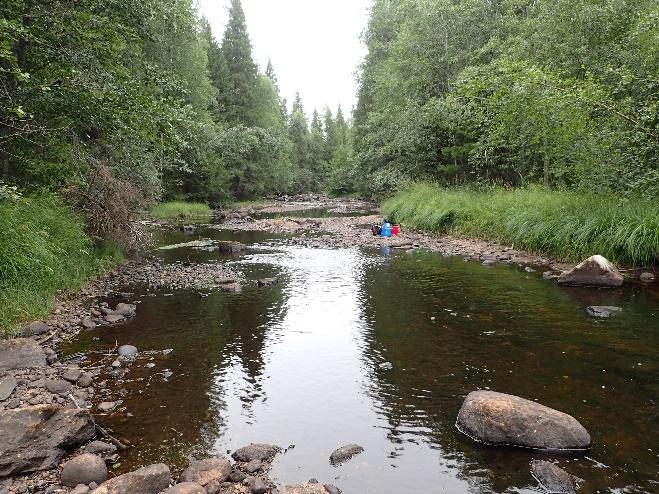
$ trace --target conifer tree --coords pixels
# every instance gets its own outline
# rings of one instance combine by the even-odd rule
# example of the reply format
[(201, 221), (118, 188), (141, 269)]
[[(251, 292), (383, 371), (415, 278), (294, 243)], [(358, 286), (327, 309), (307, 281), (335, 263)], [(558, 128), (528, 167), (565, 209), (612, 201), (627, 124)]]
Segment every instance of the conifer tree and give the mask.
[(226, 90), (220, 92), (220, 104), (224, 112), (224, 120), (231, 125), (237, 125), (242, 124), (248, 126), (255, 125), (257, 118), (256, 114), (258, 79), (258, 69), (252, 57), (252, 48), (247, 31), (245, 17), (240, 0), (232, 0), (229, 12), (229, 20), (222, 40), (221, 53), (225, 61), (228, 73)]

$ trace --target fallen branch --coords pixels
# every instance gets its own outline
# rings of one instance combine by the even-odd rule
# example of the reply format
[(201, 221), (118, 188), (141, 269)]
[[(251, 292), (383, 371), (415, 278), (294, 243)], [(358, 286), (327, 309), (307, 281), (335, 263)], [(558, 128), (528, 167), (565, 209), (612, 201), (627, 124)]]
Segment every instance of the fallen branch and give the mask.
[[(103, 436), (108, 439), (111, 443), (117, 447), (117, 449), (123, 451), (128, 449), (131, 447), (130, 443), (126, 444), (113, 436), (105, 429), (99, 425), (95, 422), (94, 422), (96, 430)], [(76, 401), (72, 394), (69, 393), (68, 396), (74, 404), (76, 408), (81, 409), (79, 405)]]

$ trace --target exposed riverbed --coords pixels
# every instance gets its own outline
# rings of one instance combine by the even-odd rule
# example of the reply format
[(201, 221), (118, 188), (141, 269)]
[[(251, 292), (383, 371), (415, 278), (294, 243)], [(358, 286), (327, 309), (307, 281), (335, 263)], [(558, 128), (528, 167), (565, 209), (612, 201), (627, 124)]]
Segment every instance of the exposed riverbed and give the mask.
[[(454, 243), (414, 236), (387, 241), (374, 237), (351, 246), (340, 228), (350, 227), (354, 239), (368, 235), (352, 211), (335, 212), (310, 206), (307, 214), (267, 210), (246, 221), (237, 216), (227, 224), (199, 225), (192, 235), (168, 227), (154, 230), (157, 248), (202, 239), (240, 241), (248, 246), (246, 251), (223, 255), (213, 248), (185, 247), (153, 251), (163, 264), (224, 262), (240, 279), (240, 293), (226, 293), (210, 287), (175, 289), (132, 283), (120, 288), (137, 306), (136, 316), (123, 324), (83, 331), (62, 349), (68, 354), (113, 348), (115, 343), (135, 345), (144, 354), (123, 378), (110, 384), (112, 398), (122, 400), (117, 408), (97, 420), (135, 445), (121, 454), (120, 472), (158, 461), (182, 467), (189, 457), (223, 453), (254, 441), (293, 447), (275, 459), (270, 477), (278, 483), (298, 483), (314, 478), (337, 485), (346, 493), (397, 494), (411, 492), (535, 492), (539, 489), (528, 471), (532, 459), (557, 459), (564, 469), (584, 480), (580, 492), (650, 492), (658, 490), (659, 438), (659, 293), (654, 287), (631, 284), (616, 290), (561, 288), (541, 274), (547, 267), (509, 262), (487, 267), (462, 255), (447, 256), (433, 250), (476, 257), (485, 251), (461, 251)], [(528, 398), (573, 415), (590, 431), (594, 449), (585, 453), (555, 455), (524, 450), (485, 448), (462, 436), (453, 425), (465, 395), (475, 389), (491, 389)], [(366, 451), (339, 467), (330, 466), (328, 457), (337, 447), (350, 443), (360, 444)], [(593, 318), (585, 312), (589, 305), (615, 305), (623, 309), (608, 319)], [(259, 289), (254, 280), (276, 276), (280, 283)], [(519, 260), (541, 262), (538, 258), (519, 256)], [(323, 221), (303, 222), (308, 214)], [(491, 248), (493, 258), (503, 253)]]

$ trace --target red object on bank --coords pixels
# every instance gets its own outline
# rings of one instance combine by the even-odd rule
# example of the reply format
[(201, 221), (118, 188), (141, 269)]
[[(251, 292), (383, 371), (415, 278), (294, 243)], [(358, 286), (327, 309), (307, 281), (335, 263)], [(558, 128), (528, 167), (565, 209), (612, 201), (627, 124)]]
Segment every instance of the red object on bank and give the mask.
[(399, 225), (394, 224), (393, 226), (392, 224), (392, 235), (394, 235), (394, 236), (399, 234)]

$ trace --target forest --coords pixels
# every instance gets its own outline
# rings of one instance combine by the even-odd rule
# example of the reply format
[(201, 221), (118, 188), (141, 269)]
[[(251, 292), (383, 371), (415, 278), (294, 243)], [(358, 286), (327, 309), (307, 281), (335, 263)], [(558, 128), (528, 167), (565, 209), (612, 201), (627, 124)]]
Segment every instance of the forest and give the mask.
[[(374, 0), (363, 40), (369, 52), (357, 70), (358, 94), (355, 108), (305, 108), (300, 92), (290, 104), (280, 95), (275, 68), (270, 62), (264, 70), (255, 63), (241, 0), (231, 0), (227, 27), (218, 40), (191, 0), (100, 0), (63, 1), (7, 0), (0, 7), (0, 228), (7, 236), (0, 245), (0, 283), (6, 307), (12, 290), (22, 292), (18, 299), (41, 297), (22, 282), (37, 264), (45, 270), (29, 282), (52, 288), (76, 286), (107, 261), (137, 248), (142, 240), (134, 222), (151, 205), (168, 201), (193, 202), (216, 207), (233, 202), (309, 191), (386, 200), (384, 212), (409, 226), (451, 232), (457, 217), (473, 226), (463, 231), (570, 258), (599, 244), (617, 261), (651, 263), (659, 249), (659, 6), (653, 0)], [(510, 208), (510, 200), (490, 201), (499, 188), (534, 195), (530, 202), (543, 210), (529, 219), (528, 208)], [(512, 215), (518, 226), (473, 221), (483, 215), (485, 203), (491, 203), (487, 218)], [(557, 233), (568, 212), (574, 227)], [(580, 197), (589, 197), (567, 212), (561, 207)], [(414, 204), (434, 205), (431, 211), (409, 206)], [(519, 229), (513, 237), (504, 231)]]

